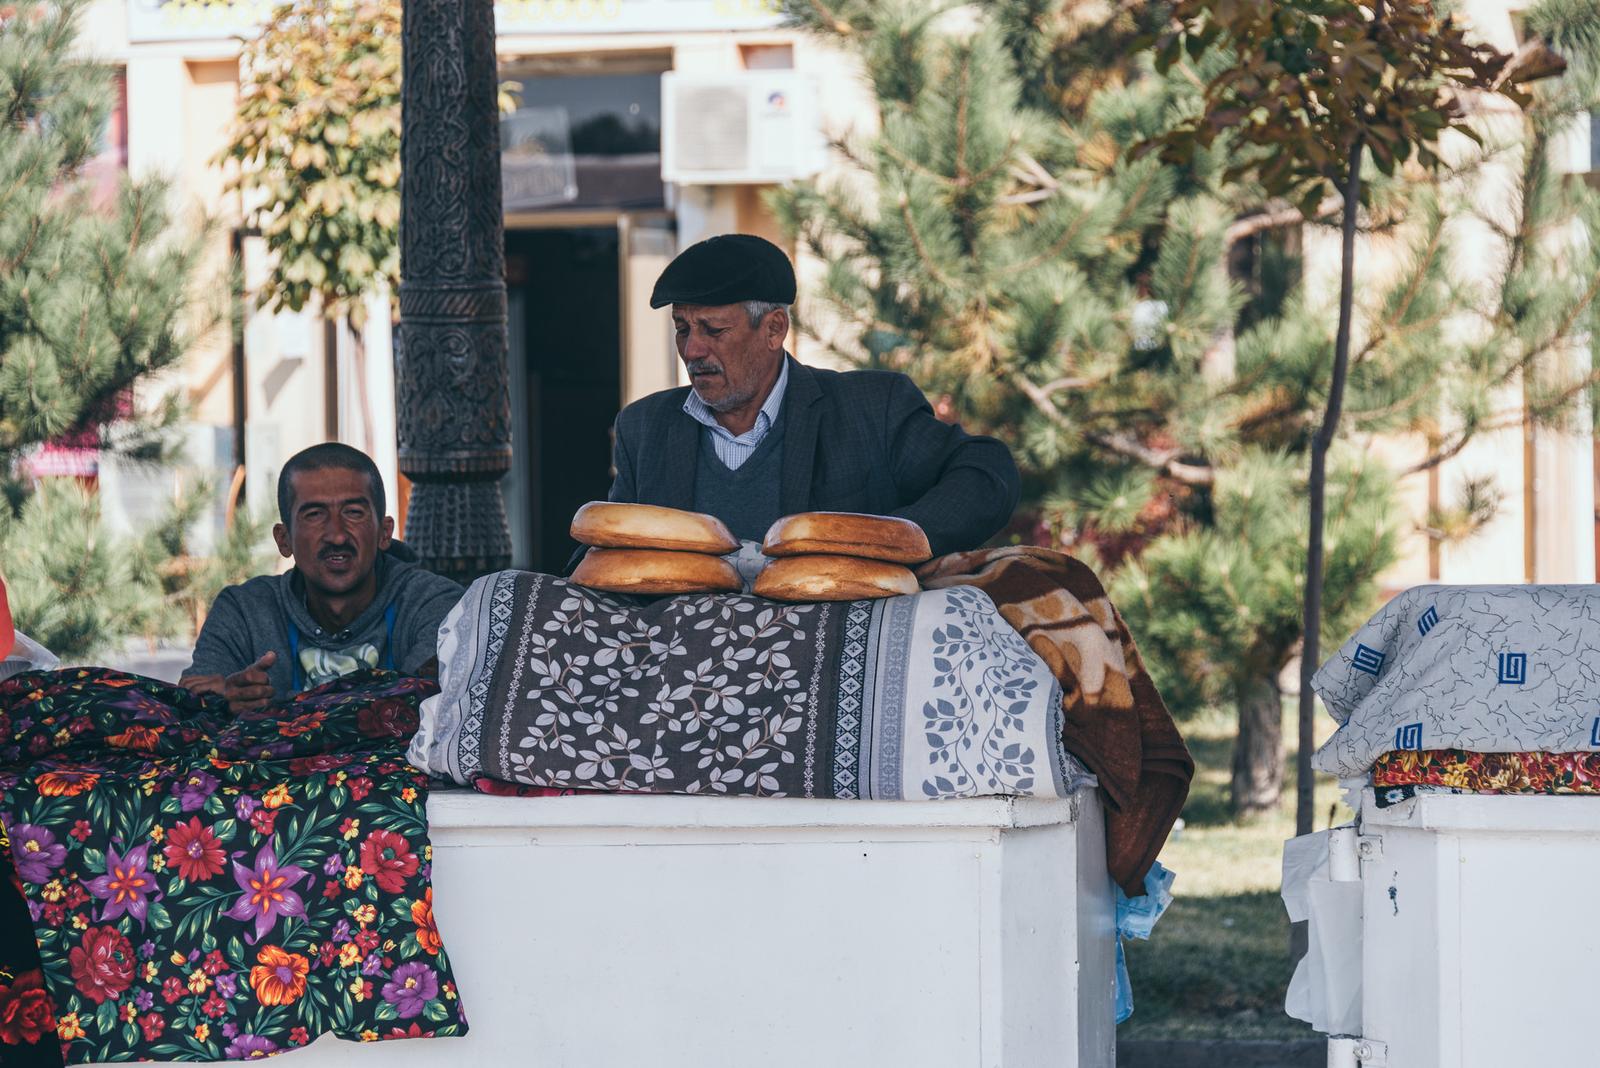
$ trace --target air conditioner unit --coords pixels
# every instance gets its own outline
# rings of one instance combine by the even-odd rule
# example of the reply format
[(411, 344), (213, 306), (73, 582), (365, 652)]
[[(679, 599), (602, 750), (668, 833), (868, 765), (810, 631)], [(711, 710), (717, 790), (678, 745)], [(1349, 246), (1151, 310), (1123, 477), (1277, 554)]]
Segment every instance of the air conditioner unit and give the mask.
[(662, 77), (662, 180), (683, 185), (770, 184), (815, 175), (823, 169), (827, 147), (821, 131), (817, 86), (813, 80), (792, 70), (751, 70), (712, 75), (666, 72)]

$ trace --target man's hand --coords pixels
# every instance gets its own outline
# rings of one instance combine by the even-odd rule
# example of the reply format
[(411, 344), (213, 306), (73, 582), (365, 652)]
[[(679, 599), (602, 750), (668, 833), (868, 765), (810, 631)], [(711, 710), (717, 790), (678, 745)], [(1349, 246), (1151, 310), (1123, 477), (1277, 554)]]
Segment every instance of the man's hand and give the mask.
[(190, 676), (181, 680), (180, 684), (194, 694), (220, 694), (224, 696), (232, 712), (237, 713), (264, 708), (276, 696), (267, 673), (276, 661), (276, 653), (269, 650), (247, 668), (227, 676)]

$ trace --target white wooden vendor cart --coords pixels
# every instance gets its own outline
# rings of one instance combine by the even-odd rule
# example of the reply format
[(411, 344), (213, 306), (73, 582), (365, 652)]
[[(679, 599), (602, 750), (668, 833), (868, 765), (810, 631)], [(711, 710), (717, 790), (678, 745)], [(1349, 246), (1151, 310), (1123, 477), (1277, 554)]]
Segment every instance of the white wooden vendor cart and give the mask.
[(1343, 847), (1356, 853), (1350, 861), (1330, 865), (1337, 879), (1359, 877), (1361, 885), (1361, 1035), (1330, 1040), (1329, 1068), (1518, 1068), (1539, 1065), (1592, 1065), (1600, 1062), (1594, 1027), (1600, 983), (1594, 976), (1600, 956), (1600, 925), (1595, 924), (1594, 889), (1600, 882), (1600, 797), (1422, 794), (1389, 808), (1377, 808), (1371, 788), (1364, 790), (1359, 834), (1346, 835)]
[(1113, 890), (1106, 873), (1101, 809), (1092, 789), (1062, 800), (986, 798), (936, 802), (883, 802), (619, 795), (524, 799), (440, 791), (431, 801), (436, 916), (457, 976), (472, 1030), (466, 1038), (357, 1044), (326, 1037), (283, 1062), (295, 1068), (372, 1065), (711, 1068), (723, 1065), (959, 1068), (1109, 1068), (1114, 1062)]

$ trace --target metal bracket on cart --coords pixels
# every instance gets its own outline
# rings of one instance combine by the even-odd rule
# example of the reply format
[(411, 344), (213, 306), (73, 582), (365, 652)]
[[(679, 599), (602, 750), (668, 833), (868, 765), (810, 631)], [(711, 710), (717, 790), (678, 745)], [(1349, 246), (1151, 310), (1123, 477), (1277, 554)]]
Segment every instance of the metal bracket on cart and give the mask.
[(1381, 835), (1375, 834), (1362, 834), (1357, 837), (1357, 851), (1359, 859), (1364, 862), (1376, 861), (1383, 857), (1383, 839)]
[(1387, 1047), (1385, 1043), (1365, 1038), (1329, 1038), (1327, 1068), (1388, 1068)]

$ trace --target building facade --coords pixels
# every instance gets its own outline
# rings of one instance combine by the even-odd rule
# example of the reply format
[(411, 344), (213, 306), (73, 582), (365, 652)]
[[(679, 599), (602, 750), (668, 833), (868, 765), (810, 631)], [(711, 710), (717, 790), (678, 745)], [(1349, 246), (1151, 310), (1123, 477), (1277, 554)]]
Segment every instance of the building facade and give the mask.
[[(736, 230), (780, 238), (760, 194), (772, 183), (835, 165), (820, 139), (871, 122), (870, 94), (849, 60), (811, 38), (782, 28), (774, 0), (503, 0), (497, 7), (501, 77), (515, 84), (517, 108), (501, 121), (515, 460), (505, 482), (516, 566), (549, 570), (567, 557), (566, 523), (578, 504), (603, 494), (609, 483), (610, 425), (622, 404), (680, 381), (667, 312), (647, 308), (653, 278), (677, 250), (711, 234)], [(406, 489), (396, 469), (393, 364), (387, 298), (376, 296), (362, 361), (345, 328), (326, 325), (314, 314), (250, 312), (242, 329), (213, 338), (192, 356), (182, 384), (193, 406), (192, 460), (217, 472), (219, 514), (240, 486), (255, 511), (270, 510), (278, 468), (295, 450), (339, 438), (377, 458), (402, 521)], [(273, 6), (260, 0), (97, 0), (87, 27), (88, 49), (124, 70), (126, 165), (133, 175), (166, 174), (187, 206), (220, 222), (210, 270), (220, 283), (237, 257), (247, 291), (260, 283), (268, 267), (262, 244), (241, 229), (238, 199), (225, 194), (217, 156), (224, 148), (239, 86), (238, 39), (261, 25)], [(1596, 575), (1595, 444), (1588, 435), (1513, 429), (1484, 438), (1435, 473), (1408, 479), (1404, 496), (1418, 526), (1388, 584), (1395, 589), (1421, 582), (1591, 582)], [(1430, 502), (1447, 498), (1460, 479), (1492, 473), (1506, 497), (1498, 518), (1471, 542), (1432, 551), (1420, 525)], [(101, 476), (109, 514), (131, 524), (149, 512), (161, 489), (114, 471)], [(1499, 0), (1477, 0), (1465, 6), (1484, 34), (1503, 48), (1516, 44), (1515, 10)], [(1312, 270), (1335, 269), (1336, 250), (1311, 237)], [(1574, 169), (1588, 169), (1587, 134), (1574, 149)], [(819, 265), (800, 263), (803, 302), (806, 276)], [(1382, 444), (1403, 460), (1406, 442)]]

